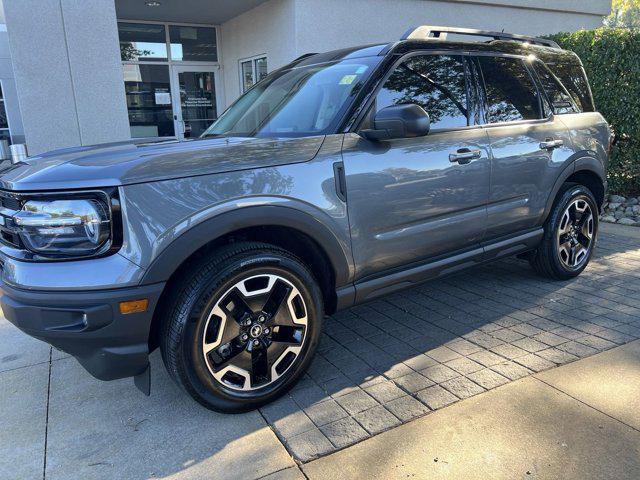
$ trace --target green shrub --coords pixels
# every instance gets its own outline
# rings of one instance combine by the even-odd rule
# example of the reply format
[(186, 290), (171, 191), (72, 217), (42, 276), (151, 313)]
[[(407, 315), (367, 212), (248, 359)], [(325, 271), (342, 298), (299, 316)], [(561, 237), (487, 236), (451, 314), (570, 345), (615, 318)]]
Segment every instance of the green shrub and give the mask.
[(640, 193), (640, 30), (605, 28), (592, 30), (584, 30), (572, 33), (561, 33), (551, 36), (562, 48), (574, 51), (581, 59), (590, 82), (596, 107), (612, 126), (619, 140), (612, 152), (609, 170), (609, 192), (627, 195)]

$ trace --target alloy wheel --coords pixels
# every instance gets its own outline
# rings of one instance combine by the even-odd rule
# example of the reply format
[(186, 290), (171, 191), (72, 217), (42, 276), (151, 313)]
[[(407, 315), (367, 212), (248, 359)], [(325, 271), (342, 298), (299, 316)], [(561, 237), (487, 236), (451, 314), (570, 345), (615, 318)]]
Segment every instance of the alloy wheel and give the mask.
[(223, 294), (213, 307), (205, 323), (202, 345), (202, 350), (207, 367), (215, 380), (229, 389), (240, 391), (250, 391), (265, 387), (276, 381), (291, 367), (301, 351), (306, 338), (307, 328), (307, 309), (302, 295), (292, 282), (277, 274), (263, 274), (251, 276), (237, 282)]
[(594, 216), (588, 201), (582, 197), (573, 200), (566, 208), (561, 218), (557, 233), (558, 256), (562, 264), (569, 270), (577, 270), (588, 260), (590, 251), (593, 245), (594, 237)]

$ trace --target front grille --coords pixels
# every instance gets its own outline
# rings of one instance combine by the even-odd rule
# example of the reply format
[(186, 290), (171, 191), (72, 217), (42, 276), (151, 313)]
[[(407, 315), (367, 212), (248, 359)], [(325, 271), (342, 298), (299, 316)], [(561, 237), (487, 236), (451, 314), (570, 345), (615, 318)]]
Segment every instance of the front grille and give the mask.
[(0, 191), (0, 205), (4, 208), (11, 210), (21, 210), (21, 204), (20, 200), (7, 194), (4, 192)]
[(0, 242), (9, 246), (22, 249), (23, 247), (12, 218), (11, 218), (14, 213), (22, 208), (21, 200), (15, 195), (5, 191), (0, 190)]

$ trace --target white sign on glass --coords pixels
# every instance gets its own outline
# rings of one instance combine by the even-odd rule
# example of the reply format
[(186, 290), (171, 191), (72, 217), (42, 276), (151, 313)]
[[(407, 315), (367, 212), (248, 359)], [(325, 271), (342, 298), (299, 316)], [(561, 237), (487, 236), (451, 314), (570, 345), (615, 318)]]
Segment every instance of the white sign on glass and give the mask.
[(165, 92), (156, 90), (155, 93), (155, 101), (156, 105), (170, 105), (171, 103), (171, 96), (169, 92)]

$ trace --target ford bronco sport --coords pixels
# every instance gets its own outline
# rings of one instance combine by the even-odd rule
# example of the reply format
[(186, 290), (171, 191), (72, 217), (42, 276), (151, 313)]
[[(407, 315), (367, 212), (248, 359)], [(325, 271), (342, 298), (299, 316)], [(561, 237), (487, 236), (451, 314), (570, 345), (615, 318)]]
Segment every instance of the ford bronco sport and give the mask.
[(148, 394), (150, 387), (149, 353), (159, 346), (168, 374), (196, 400), (211, 409), (233, 412), (255, 408), (280, 396), (296, 382), (311, 360), (319, 340), (324, 315), (415, 284), (508, 255), (524, 254), (538, 274), (557, 280), (571, 279), (584, 270), (594, 251), (598, 229), (598, 214), (604, 199), (611, 132), (604, 118), (596, 111), (580, 59), (548, 40), (502, 33), (437, 27), (421, 27), (409, 31), (400, 41), (303, 56), (271, 74), (241, 97), (198, 140), (119, 143), (66, 149), (44, 154), (4, 168), (0, 178), (0, 247), (2, 306), (6, 318), (25, 332), (73, 355), (96, 378), (107, 380), (133, 376), (137, 386)]

